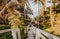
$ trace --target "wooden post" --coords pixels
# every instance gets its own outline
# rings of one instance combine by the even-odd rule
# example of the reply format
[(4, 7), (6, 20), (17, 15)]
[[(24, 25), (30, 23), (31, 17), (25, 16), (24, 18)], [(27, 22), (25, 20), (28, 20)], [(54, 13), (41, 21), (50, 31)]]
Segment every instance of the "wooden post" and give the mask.
[[(18, 28), (14, 28), (16, 29), (12, 29), (12, 33), (13, 39), (21, 39), (20, 33), (20, 29)], [(17, 37), (17, 35), (18, 35), (18, 36)]]
[(12, 29), (12, 33), (13, 39), (17, 39), (16, 30), (17, 29)]
[(52, 18), (53, 20), (52, 15), (52, 0), (51, 1), (50, 12), (50, 16), (51, 26), (54, 31), (53, 21)]
[(17, 30), (18, 38), (19, 39), (21, 39), (20, 29), (19, 28), (15, 29)]

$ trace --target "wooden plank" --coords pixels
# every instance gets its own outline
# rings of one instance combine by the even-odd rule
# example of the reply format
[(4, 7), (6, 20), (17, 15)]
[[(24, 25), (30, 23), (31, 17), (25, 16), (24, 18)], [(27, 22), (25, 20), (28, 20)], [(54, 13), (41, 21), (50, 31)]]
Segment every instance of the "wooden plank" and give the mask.
[(5, 30), (0, 30), (0, 33), (4, 33), (10, 31), (11, 31), (11, 29), (7, 29)]
[(41, 33), (43, 34), (50, 39), (60, 39), (59, 37), (53, 35), (46, 32), (42, 30), (37, 28), (40, 32)]
[(33, 28), (34, 28), (40, 32), (41, 35), (41, 33), (50, 39), (60, 39), (60, 38), (51, 34), (44, 31), (40, 29), (35, 27), (30, 27)]

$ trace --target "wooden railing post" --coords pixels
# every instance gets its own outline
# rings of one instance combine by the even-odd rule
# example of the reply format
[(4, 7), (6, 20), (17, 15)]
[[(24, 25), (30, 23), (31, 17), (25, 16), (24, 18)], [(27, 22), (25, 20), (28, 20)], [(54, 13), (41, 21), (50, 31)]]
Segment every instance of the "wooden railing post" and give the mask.
[(21, 39), (20, 33), (20, 29), (18, 28), (14, 28), (16, 29), (12, 29), (12, 33), (13, 39)]
[[(0, 30), (0, 33), (4, 33), (10, 31), (12, 31), (12, 35), (13, 39), (21, 39), (20, 33), (20, 29), (18, 28), (14, 29), (12, 29)], [(17, 35), (18, 35), (18, 36), (17, 37)]]

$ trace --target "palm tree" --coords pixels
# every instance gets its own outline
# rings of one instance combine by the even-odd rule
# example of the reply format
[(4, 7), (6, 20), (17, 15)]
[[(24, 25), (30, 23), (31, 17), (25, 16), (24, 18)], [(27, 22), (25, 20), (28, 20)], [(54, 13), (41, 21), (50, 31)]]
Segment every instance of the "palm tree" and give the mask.
[[(25, 14), (31, 14), (32, 13), (32, 11), (29, 6), (27, 5), (28, 0), (26, 1), (25, 0), (18, 0), (18, 1), (16, 0), (19, 3), (16, 9), (19, 11), (21, 14), (24, 13), (24, 16)], [(8, 3), (6, 4), (6, 6), (1, 10), (1, 12), (0, 12), (0, 17), (2, 14), (6, 10), (7, 7), (6, 6), (8, 6), (8, 7), (12, 6), (12, 4), (10, 3), (12, 0), (10, 2), (8, 2), (9, 0), (3, 1), (5, 4), (7, 1)], [(27, 8), (26, 9), (24, 9), (25, 6), (27, 6)], [(13, 0), (14, 2), (15, 0)], [(17, 14), (19, 14), (18, 12)], [(24, 10), (26, 10), (24, 11)], [(19, 7), (18, 7), (19, 6)], [(8, 8), (9, 9), (9, 8)], [(25, 13), (24, 12), (25, 12)]]

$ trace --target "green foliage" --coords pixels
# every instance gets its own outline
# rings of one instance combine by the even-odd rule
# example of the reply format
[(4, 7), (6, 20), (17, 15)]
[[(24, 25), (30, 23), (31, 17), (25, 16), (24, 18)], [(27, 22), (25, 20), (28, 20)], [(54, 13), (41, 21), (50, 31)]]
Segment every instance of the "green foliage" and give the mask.
[(46, 24), (46, 22), (42, 25), (44, 26), (43, 29), (46, 29), (50, 27), (50, 23), (47, 22)]
[[(12, 37), (11, 32), (4, 32), (6, 33), (1, 33), (0, 36), (1, 39), (12, 39)], [(2, 25), (4, 26), (0, 25), (1, 26), (3, 27), (0, 27), (0, 30), (9, 29), (10, 29), (10, 26), (8, 25)]]
[[(12, 32), (10, 31), (11, 32), (7, 32), (0, 34), (0, 38), (3, 39), (13, 39), (12, 36)], [(24, 30), (23, 26), (21, 26), (19, 27), (21, 32), (20, 31), (21, 35), (21, 39), (25, 39), (26, 35), (24, 32)], [(2, 26), (4, 27), (0, 27), (0, 30), (9, 29), (10, 29), (10, 27), (6, 25)]]
[(10, 29), (10, 26), (8, 25), (0, 25), (0, 30), (9, 29)]
[(11, 32), (6, 32), (1, 34), (0, 33), (0, 38), (5, 39), (12, 39), (12, 37)]
[(55, 6), (55, 9), (58, 14), (60, 11), (60, 4), (59, 4)]
[(20, 31), (21, 37), (21, 39), (24, 39), (25, 35), (23, 26), (21, 26), (19, 27), (21, 32)]
[(50, 12), (48, 7), (46, 11), (44, 11), (44, 16), (42, 17), (41, 15), (39, 18), (39, 24), (40, 22), (39, 28), (44, 30), (45, 29), (46, 29), (50, 27)]
[(43, 30), (43, 25), (41, 24), (40, 23), (39, 28)]

